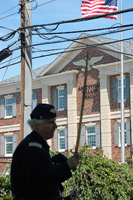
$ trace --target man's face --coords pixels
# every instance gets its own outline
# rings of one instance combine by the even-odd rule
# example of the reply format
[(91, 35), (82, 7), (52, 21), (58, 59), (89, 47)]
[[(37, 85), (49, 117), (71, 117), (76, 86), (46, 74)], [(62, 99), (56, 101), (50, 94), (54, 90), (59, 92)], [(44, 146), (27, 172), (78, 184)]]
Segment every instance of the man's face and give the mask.
[(40, 135), (42, 137), (46, 140), (47, 140), (53, 137), (54, 136), (54, 132), (57, 127), (55, 120), (55, 118), (50, 118), (52, 119), (46, 119), (44, 123), (40, 124), (36, 124), (36, 130)]

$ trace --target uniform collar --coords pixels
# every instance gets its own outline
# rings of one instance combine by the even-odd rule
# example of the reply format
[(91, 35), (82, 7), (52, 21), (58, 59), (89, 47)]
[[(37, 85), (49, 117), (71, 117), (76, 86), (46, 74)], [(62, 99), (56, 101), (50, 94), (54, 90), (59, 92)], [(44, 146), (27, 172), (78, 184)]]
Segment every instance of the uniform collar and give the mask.
[(31, 135), (35, 136), (33, 137), (36, 138), (38, 142), (42, 144), (44, 146), (49, 149), (50, 147), (47, 142), (47, 141), (42, 138), (39, 134), (40, 133), (35, 132), (37, 131), (33, 131), (32, 130)]

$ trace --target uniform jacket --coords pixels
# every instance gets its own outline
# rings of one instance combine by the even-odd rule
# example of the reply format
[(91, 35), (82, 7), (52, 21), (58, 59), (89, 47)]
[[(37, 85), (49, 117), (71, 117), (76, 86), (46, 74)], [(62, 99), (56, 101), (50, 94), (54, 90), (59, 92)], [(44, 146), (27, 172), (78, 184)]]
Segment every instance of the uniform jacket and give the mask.
[(22, 198), (22, 197), (26, 197), (31, 200), (47, 200), (51, 199), (55, 200), (60, 196), (59, 189), (59, 185), (64, 181), (71, 177), (72, 175), (68, 165), (66, 161), (56, 166), (53, 165), (52, 160), (49, 153), (49, 147), (47, 143), (37, 132), (33, 131), (19, 144), (14, 153), (11, 168), (11, 185), (12, 193), (16, 196)]

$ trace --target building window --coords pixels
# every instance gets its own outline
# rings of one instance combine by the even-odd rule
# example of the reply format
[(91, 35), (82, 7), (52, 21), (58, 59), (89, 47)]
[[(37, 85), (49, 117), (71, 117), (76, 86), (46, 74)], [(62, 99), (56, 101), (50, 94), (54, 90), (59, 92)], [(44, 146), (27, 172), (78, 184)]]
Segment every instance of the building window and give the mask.
[[(118, 79), (118, 102), (121, 102), (121, 79)], [(126, 81), (124, 77), (123, 81), (124, 81), (123, 85), (124, 83), (124, 101), (126, 101)]]
[(58, 89), (58, 110), (64, 110), (64, 88), (62, 89)]
[(89, 146), (96, 147), (96, 137), (95, 130), (95, 126), (93, 127), (87, 127), (87, 143)]
[[(125, 145), (127, 145), (127, 133), (126, 129), (127, 131), (126, 123), (124, 123), (124, 130), (125, 136), (124, 134), (125, 138)], [(119, 139), (120, 137), (119, 143), (121, 147), (121, 123), (119, 123)]]
[(8, 117), (12, 116), (12, 109), (13, 99), (11, 98), (5, 98), (5, 116)]
[(5, 155), (12, 155), (13, 151), (13, 136), (6, 136), (5, 139)]
[[(121, 102), (121, 79), (113, 79), (113, 102)], [(124, 101), (130, 100), (130, 81), (129, 77), (126, 77), (123, 79), (124, 83)]]
[(65, 151), (65, 130), (59, 130), (59, 150), (61, 151)]

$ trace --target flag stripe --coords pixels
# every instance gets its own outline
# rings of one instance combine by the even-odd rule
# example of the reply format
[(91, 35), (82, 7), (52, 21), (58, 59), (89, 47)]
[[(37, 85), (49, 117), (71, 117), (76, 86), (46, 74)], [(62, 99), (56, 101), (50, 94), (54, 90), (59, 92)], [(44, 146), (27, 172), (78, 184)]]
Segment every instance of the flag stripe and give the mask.
[[(83, 18), (88, 17), (94, 16), (102, 14), (106, 14), (117, 11), (117, 0), (82, 0), (81, 9), (82, 16)], [(117, 15), (109, 15), (111, 16), (106, 16), (106, 18), (115, 19), (117, 19)]]

